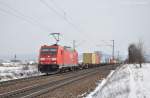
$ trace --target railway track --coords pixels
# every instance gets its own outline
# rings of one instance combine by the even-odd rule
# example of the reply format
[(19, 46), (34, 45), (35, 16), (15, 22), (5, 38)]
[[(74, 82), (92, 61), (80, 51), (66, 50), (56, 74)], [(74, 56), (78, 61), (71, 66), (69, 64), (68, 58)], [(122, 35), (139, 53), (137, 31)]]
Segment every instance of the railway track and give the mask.
[[(66, 72), (64, 73), (59, 73), (55, 74), (57, 73), (53, 74), (48, 75), (50, 76), (44, 75), (44, 74), (39, 76), (35, 76), (24, 78), (17, 79), (6, 81), (0, 82), (0, 88), (4, 87), (8, 87), (12, 85), (14, 85), (21, 82), (24, 83), (22, 82), (27, 82), (35, 80), (39, 80), (48, 78), (54, 76), (64, 75), (69, 73), (71, 72)], [(101, 66), (107, 65), (105, 64)]]
[(16, 79), (7, 81), (0, 82), (0, 87), (4, 87), (5, 85), (5, 87), (11, 85), (22, 82), (31, 81), (35, 79), (46, 78), (42, 76), (45, 76), (43, 75), (39, 75), (41, 76), (36, 76), (25, 78)]
[(32, 85), (19, 89), (8, 92), (2, 93), (0, 94), (0, 98), (29, 98), (36, 97), (40, 95), (44, 94), (50, 91), (58, 88), (62, 86), (66, 85), (75, 81), (77, 81), (81, 79), (85, 78), (89, 76), (97, 73), (100, 69), (103, 70), (107, 70), (105, 69), (110, 70), (114, 68), (110, 67), (107, 67), (104, 66), (95, 68), (92, 69), (84, 70), (76, 72), (74, 73), (76, 74), (69, 75), (64, 78), (59, 80), (55, 80), (40, 84), (35, 84), (31, 86)]
[(29, 86), (33, 84), (39, 84), (43, 82), (45, 83), (45, 82), (53, 80), (59, 80), (59, 78), (62, 79), (60, 78), (64, 78), (65, 75), (69, 74), (73, 74), (79, 71), (73, 71), (75, 72), (70, 72), (60, 73), (48, 75), (49, 76), (45, 75), (40, 76), (25, 78), (19, 79), (8, 81), (5, 82), (0, 85), (0, 95), (2, 93), (9, 92), (15, 89), (17, 90), (18, 89), (23, 88)]
[(36, 80), (45, 79), (49, 77), (56, 76), (62, 75), (61, 74), (65, 74), (68, 72), (64, 73), (58, 74), (60, 73), (57, 73), (48, 75), (44, 74), (36, 76), (29, 77), (25, 78), (16, 79), (7, 81), (0, 82), (0, 87), (4, 87), (16, 84), (22, 82), (26, 82)]

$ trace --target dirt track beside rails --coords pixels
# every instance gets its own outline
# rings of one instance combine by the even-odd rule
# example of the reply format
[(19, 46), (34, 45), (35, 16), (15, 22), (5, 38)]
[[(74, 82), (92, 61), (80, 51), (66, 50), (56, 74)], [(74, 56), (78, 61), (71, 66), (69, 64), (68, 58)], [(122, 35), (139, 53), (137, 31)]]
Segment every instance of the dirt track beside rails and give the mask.
[(80, 98), (84, 97), (90, 92), (94, 90), (97, 85), (98, 82), (104, 78), (106, 78), (106, 76), (110, 73), (111, 69), (115, 69), (113, 68), (112, 68), (109, 66), (104, 69), (106, 70), (101, 70), (95, 74), (86, 78), (82, 79), (78, 81), (76, 81), (62, 87), (52, 91), (44, 95), (39, 96), (38, 98)]

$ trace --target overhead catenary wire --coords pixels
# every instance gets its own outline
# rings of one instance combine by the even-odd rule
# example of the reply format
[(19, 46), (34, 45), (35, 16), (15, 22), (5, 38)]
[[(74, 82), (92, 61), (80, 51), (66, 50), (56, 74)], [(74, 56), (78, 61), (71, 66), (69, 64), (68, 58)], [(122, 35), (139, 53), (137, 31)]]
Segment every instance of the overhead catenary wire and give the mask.
[[(72, 17), (61, 7), (59, 6), (61, 5), (57, 4), (54, 0), (49, 0), (50, 2), (54, 4), (56, 8), (60, 10), (64, 16), (64, 17), (68, 23), (74, 27), (76, 30), (77, 28), (77, 30), (80, 34), (84, 31), (79, 27), (79, 25), (74, 24), (73, 21)], [(81, 45), (81, 42), (76, 46), (77, 47)], [(82, 45), (84, 41), (85, 42), (87, 41), (83, 40), (82, 40)]]
[[(88, 36), (88, 38), (92, 38), (89, 36), (84, 32), (84, 30), (80, 28), (79, 30), (79, 27), (78, 27), (79, 25), (78, 26), (74, 24), (72, 21), (69, 21), (72, 20), (71, 16), (69, 14), (67, 14), (67, 12), (63, 10), (62, 8), (58, 7), (55, 2), (55, 4), (56, 6), (54, 7), (51, 6), (48, 2), (46, 2), (46, 0), (40, 0), (41, 3), (44, 4), (49, 10), (53, 11), (55, 14), (58, 15), (59, 17), (62, 18), (63, 20), (66, 21), (71, 27), (74, 28), (76, 31), (79, 32), (81, 36), (82, 35), (85, 38), (85, 35), (86, 35), (86, 38)], [(88, 46), (89, 46), (89, 44), (92, 45), (94, 44), (91, 41), (89, 41)], [(61, 11), (62, 11), (62, 13), (59, 13), (59, 11), (57, 11), (57, 9), (55, 8), (57, 6), (57, 8)], [(87, 40), (84, 39), (84, 42), (87, 42)], [(52, 1), (54, 3), (54, 1), (50, 0), (49, 1)], [(69, 18), (67, 16), (69, 16)], [(64, 13), (62, 14), (62, 13)], [(83, 33), (85, 33), (83, 34)], [(70, 18), (70, 19), (69, 18)]]
[[(36, 18), (37, 17), (32, 17), (25, 14), (21, 11), (20, 11), (17, 9), (13, 7), (12, 7), (6, 3), (2, 1), (0, 1), (0, 5), (3, 5), (0, 7), (0, 11), (2, 12), (10, 15), (16, 17), (16, 18), (26, 22), (39, 28), (48, 32), (52, 32), (54, 30), (52, 30), (48, 27), (47, 27), (39, 22)], [(65, 21), (78, 32), (80, 32), (81, 36), (83, 32), (79, 29), (78, 29), (77, 25), (76, 25), (71, 21), (70, 20), (68, 17), (69, 16), (66, 11), (65, 12), (62, 8), (62, 11), (66, 14), (61, 14), (55, 9), (47, 4), (47, 3), (46, 1), (45, 6), (46, 4), (49, 9), (53, 10), (53, 12), (54, 12)], [(40, 0), (41, 2), (45, 2), (45, 0)], [(84, 34), (83, 37), (85, 37)], [(61, 9), (60, 7), (59, 9)]]
[[(63, 12), (61, 13), (63, 13), (66, 20), (70, 25), (74, 27), (77, 31), (78, 32), (81, 34), (85, 33), (84, 32), (83, 28), (82, 30), (81, 27), (80, 28), (79, 24), (75, 24), (73, 23), (73, 19), (61, 6), (60, 8), (60, 4), (59, 6), (54, 0), (48, 0), (51, 1), (51, 4), (52, 2), (55, 6), (56, 7), (61, 11)], [(87, 41), (83, 40), (82, 39), (82, 43)], [(85, 35), (83, 35), (81, 36), (85, 37)], [(82, 44), (80, 43), (81, 44), (77, 46), (79, 46)]]
[(50, 1), (56, 6), (57, 6), (58, 9), (63, 12), (64, 15), (66, 15), (66, 11), (59, 6), (59, 5), (55, 3), (56, 2), (52, 0), (48, 0)]
[[(86, 35), (84, 31), (79, 25), (78, 23), (78, 25), (74, 24), (73, 23), (73, 19), (61, 6), (60, 8), (60, 4), (59, 6), (54, 0), (48, 0), (51, 1), (55, 6), (56, 7), (61, 11), (63, 12), (61, 13), (64, 13), (65, 20), (66, 19), (71, 21), (71, 26), (72, 24), (75, 28), (80, 29), (78, 31), (80, 34), (81, 36), (81, 33), (84, 38), (86, 36), (84, 35), (88, 36), (87, 33)], [(83, 45), (83, 43), (87, 42), (85, 39), (83, 40), (75, 46), (77, 47), (81, 47), (79, 46)], [(89, 42), (92, 44), (94, 43)], [(83, 35), (83, 33), (84, 33), (84, 34)], [(89, 36), (89, 38), (90, 38), (90, 37)]]
[[(81, 29), (78, 24), (78, 27), (77, 25), (73, 23), (73, 20), (71, 16), (61, 7), (59, 6), (61, 5), (55, 4), (57, 3), (53, 0), (48, 0), (51, 1), (55, 6), (56, 7), (63, 13), (64, 17), (66, 20), (66, 22), (67, 20), (69, 24), (70, 23), (72, 25), (76, 28), (81, 30)], [(70, 21), (69, 22), (69, 20), (70, 20)]]
[(68, 18), (69, 20), (73, 21), (72, 17), (61, 7), (59, 7), (61, 6), (57, 4), (54, 0), (50, 0), (55, 6), (56, 7), (61, 11), (63, 12), (64, 16)]
[(8, 7), (6, 8), (8, 9), (0, 8), (0, 11), (13, 16), (21, 20), (33, 25), (41, 29), (49, 32), (52, 31), (49, 27), (44, 26), (44, 25), (37, 21), (37, 18), (36, 20), (34, 16), (34, 18), (30, 16), (28, 16), (24, 14), (20, 11), (19, 10), (14, 8), (15, 7), (12, 7), (5, 3), (1, 1), (0, 0), (0, 4), (4, 7)]
[(62, 10), (60, 11), (63, 11), (63, 14), (59, 13), (56, 9), (51, 6), (44, 0), (40, 0), (41, 3), (45, 5), (45, 6), (56, 14), (65, 21), (73, 28), (78, 32), (82, 32), (81, 31), (73, 22), (68, 19), (68, 17), (65, 17), (68, 15), (67, 12), (66, 12), (62, 9), (60, 8), (58, 8)]

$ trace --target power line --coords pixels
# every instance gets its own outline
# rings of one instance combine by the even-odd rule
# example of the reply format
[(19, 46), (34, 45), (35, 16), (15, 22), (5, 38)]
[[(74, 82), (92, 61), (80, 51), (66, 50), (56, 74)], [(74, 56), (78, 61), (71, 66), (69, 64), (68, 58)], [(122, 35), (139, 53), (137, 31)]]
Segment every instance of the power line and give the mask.
[(58, 12), (46, 2), (44, 0), (40, 0), (41, 4), (42, 3), (48, 8), (54, 12), (59, 16), (62, 18), (63, 17), (64, 19), (64, 16)]
[[(83, 29), (82, 31), (77, 27), (79, 26), (76, 26), (71, 20), (73, 19), (69, 16), (71, 15), (66, 14), (68, 13), (58, 5), (56, 4), (54, 0), (48, 0), (52, 2), (50, 3), (52, 3), (56, 6), (54, 7), (57, 7), (57, 9), (51, 6), (49, 6), (51, 5), (47, 3), (46, 0), (41, 0), (39, 1), (45, 5), (45, 6), (51, 10), (60, 17), (64, 20), (77, 31), (81, 34), (83, 34), (84, 33), (85, 35), (83, 35), (84, 39), (86, 37), (88, 36), (90, 39), (91, 36), (89, 36), (86, 34), (85, 33), (84, 31), (83, 33)], [(114, 41), (113, 39), (113, 44), (112, 45), (108, 45), (113, 47), (112, 51), (113, 49), (112, 56), (114, 60)], [(58, 9), (63, 13), (58, 13), (60, 12), (56, 10)], [(88, 46), (90, 42), (92, 44), (94, 43), (90, 41), (88, 44)]]
[[(69, 20), (66, 16), (66, 13), (64, 10), (60, 10), (63, 11), (65, 14), (65, 15), (60, 14), (57, 10), (52, 7), (44, 0), (40, 0), (40, 2), (44, 4), (47, 8), (51, 10), (61, 18), (69, 24), (71, 25), (69, 26), (72, 26), (76, 31), (81, 32), (77, 27), (75, 24), (70, 21)], [(59, 9), (60, 9), (60, 8), (59, 7)]]
[(67, 12), (63, 10), (65, 9), (63, 9), (52, 0), (49, 0), (56, 6), (57, 6), (58, 9), (63, 12), (64, 16), (66, 13)]
[[(18, 18), (22, 20), (25, 21), (35, 26), (39, 27), (40, 29), (42, 29), (42, 30), (46, 30), (46, 31), (52, 31), (49, 29), (49, 27), (44, 26), (44, 25), (40, 24), (36, 19), (30, 16), (28, 16), (22, 13), (16, 9), (12, 7), (11, 7), (5, 3), (0, 1), (0, 3), (3, 6), (7, 7), (9, 10), (6, 10), (6, 9), (0, 8), (0, 11), (4, 12), (4, 13), (10, 14), (10, 15), (15, 16), (16, 18)], [(11, 9), (12, 11), (10, 11)], [(3, 4), (3, 5), (2, 4)], [(12, 11), (13, 11), (13, 12)]]
[(61, 5), (55, 4), (57, 3), (53, 0), (50, 0), (59, 10), (63, 12), (65, 18), (66, 17), (70, 19), (68, 20), (73, 20), (71, 16), (68, 14), (67, 13), (62, 7), (59, 6)]
[[(57, 15), (65, 21), (78, 32), (85, 38), (85, 35), (88, 36), (88, 35), (85, 34), (83, 31), (83, 30), (80, 29), (82, 28), (77, 28), (79, 27), (75, 25), (71, 20), (72, 20), (71, 16), (68, 15), (66, 11), (56, 4), (54, 1), (50, 0), (55, 6), (56, 7), (64, 14), (59, 13), (56, 9), (57, 8), (55, 8), (51, 6), (44, 0), (40, 0), (40, 2), (44, 4), (47, 8), (51, 10)], [(94, 43), (89, 42), (92, 44)], [(84, 42), (86, 42), (85, 39)], [(83, 32), (84, 34), (83, 36)], [(89, 38), (90, 38), (91, 37), (89, 37)]]
[[(54, 0), (50, 0), (55, 5), (55, 7), (57, 7), (58, 9), (63, 12), (64, 16), (67, 22), (68, 21), (69, 23), (78, 29), (78, 27), (74, 24), (72, 22), (69, 22), (73, 20), (72, 17), (69, 14), (67, 14), (67, 12), (57, 4), (56, 4)], [(69, 21), (69, 20), (71, 20)]]
[[(108, 40), (112, 42), (110, 45), (107, 40), (107, 42), (103, 40), (100, 40), (106, 44), (105, 46), (110, 46), (112, 48), (112, 58), (114, 60), (115, 59), (115, 41), (114, 40)], [(95, 45), (99, 47), (99, 46), (102, 46), (102, 45)], [(104, 46), (104, 45), (103, 46)]]

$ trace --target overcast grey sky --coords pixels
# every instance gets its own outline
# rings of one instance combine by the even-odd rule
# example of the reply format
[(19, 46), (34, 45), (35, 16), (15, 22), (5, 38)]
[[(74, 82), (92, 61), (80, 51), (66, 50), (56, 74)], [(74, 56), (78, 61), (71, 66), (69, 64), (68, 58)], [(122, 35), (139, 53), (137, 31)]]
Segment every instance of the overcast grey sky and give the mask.
[(78, 45), (77, 50), (80, 52), (88, 52), (92, 51), (99, 50), (106, 52), (111, 53), (111, 48), (107, 46), (103, 46), (104, 44), (103, 40), (107, 41), (108, 44), (112, 42), (108, 40), (115, 40), (116, 51), (120, 51), (121, 54), (127, 54), (127, 48), (129, 43), (136, 42), (141, 38), (144, 42), (146, 47), (150, 49), (150, 5), (150, 0), (0, 0), (0, 55), (26, 54), (38, 54), (38, 51), (41, 45), (46, 44), (51, 44), (55, 42), (49, 35), (49, 33), (56, 32), (60, 32), (62, 35), (60, 44), (65, 45), (72, 45), (72, 40), (76, 40)]

